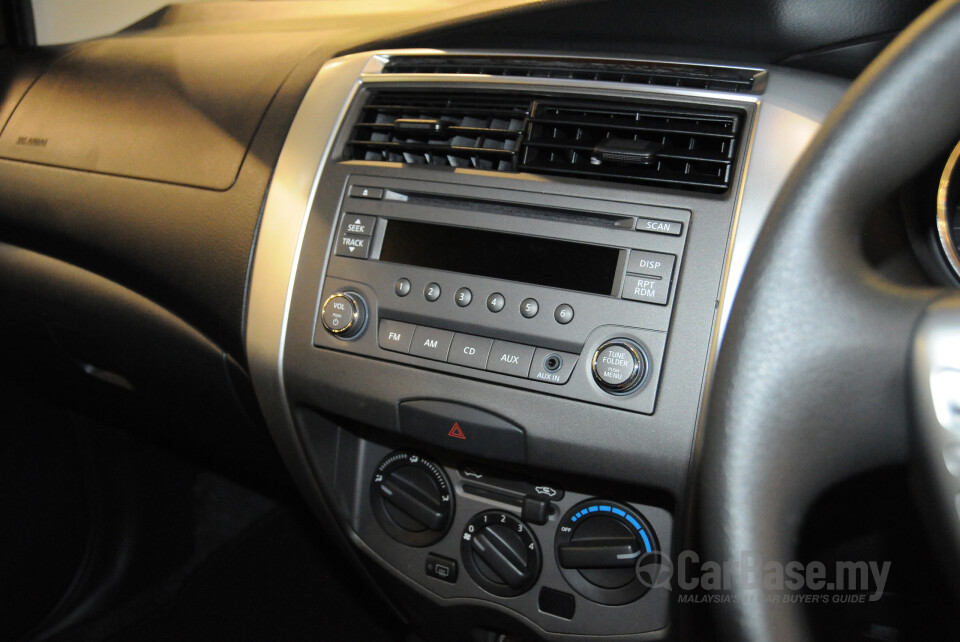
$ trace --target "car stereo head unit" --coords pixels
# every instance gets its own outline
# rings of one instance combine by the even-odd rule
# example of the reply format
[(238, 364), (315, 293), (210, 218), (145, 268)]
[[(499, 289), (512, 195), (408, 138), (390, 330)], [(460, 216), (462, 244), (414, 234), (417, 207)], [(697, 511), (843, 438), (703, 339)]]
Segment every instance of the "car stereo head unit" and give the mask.
[(514, 192), (512, 201), (477, 187), (365, 177), (347, 178), (317, 307), (314, 343), (317, 347), (343, 351), (648, 414), (653, 413), (676, 291), (680, 284), (684, 245), (692, 214), (686, 210), (580, 198), (582, 209), (557, 209), (537, 204), (536, 192)]

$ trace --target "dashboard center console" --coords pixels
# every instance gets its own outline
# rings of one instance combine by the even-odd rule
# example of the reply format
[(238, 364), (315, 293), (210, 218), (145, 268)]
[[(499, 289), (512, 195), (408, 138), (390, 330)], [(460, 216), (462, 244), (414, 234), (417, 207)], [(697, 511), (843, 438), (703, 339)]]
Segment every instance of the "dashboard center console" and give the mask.
[[(343, 533), (378, 586), (449, 639), (597, 639), (657, 639), (670, 635), (673, 596), (653, 568), (680, 548), (678, 533), (697, 426), (729, 300), (729, 276), (742, 266), (763, 214), (785, 173), (819, 122), (809, 114), (828, 111), (839, 94), (807, 95), (795, 118), (791, 99), (804, 93), (802, 76), (779, 83), (764, 70), (679, 63), (411, 52), (348, 55), (324, 67), (305, 98), (277, 166), (257, 244), (247, 331), (251, 366), (276, 442), (307, 497)], [(785, 117), (797, 137), (777, 142)]]

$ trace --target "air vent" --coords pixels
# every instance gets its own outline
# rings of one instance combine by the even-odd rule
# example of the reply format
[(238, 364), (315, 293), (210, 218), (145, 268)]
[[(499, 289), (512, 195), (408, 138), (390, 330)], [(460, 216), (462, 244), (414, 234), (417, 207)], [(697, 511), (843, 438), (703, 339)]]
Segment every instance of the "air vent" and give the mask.
[(583, 80), (653, 85), (742, 93), (760, 91), (764, 73), (762, 69), (695, 64), (646, 61), (624, 61), (546, 57), (452, 56), (427, 55), (423, 56), (392, 56), (383, 68), (382, 73), (427, 74), (476, 74), (498, 76)]
[(536, 102), (529, 121), (520, 170), (528, 172), (641, 183), (721, 193), (729, 189), (739, 137), (741, 117), (737, 113), (707, 110), (683, 110), (647, 107), (544, 102)]
[(419, 92), (377, 92), (363, 110), (350, 143), (354, 159), (508, 171), (516, 171), (519, 140), (529, 113), (530, 99), (520, 96), (460, 93), (456, 94)]
[(645, 104), (563, 99), (506, 93), (405, 90), (371, 91), (348, 144), (348, 159), (543, 174), (650, 185), (722, 194), (728, 190), (734, 173), (743, 113), (709, 108), (682, 108)]

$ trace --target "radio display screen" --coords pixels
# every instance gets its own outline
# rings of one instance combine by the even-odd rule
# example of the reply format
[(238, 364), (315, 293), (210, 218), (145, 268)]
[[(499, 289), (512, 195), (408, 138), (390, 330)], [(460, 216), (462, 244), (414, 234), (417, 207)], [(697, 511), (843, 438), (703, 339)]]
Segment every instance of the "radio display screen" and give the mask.
[(387, 224), (379, 260), (396, 263), (603, 295), (612, 295), (621, 250), (617, 248), (483, 230), (390, 219)]

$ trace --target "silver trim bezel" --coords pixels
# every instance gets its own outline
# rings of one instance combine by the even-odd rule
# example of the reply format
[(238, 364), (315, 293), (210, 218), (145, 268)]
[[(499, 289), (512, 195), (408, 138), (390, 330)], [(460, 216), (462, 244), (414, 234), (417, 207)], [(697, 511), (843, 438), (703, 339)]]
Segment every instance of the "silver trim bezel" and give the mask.
[(949, 226), (948, 197), (951, 179), (960, 159), (960, 143), (958, 143), (952, 151), (941, 175), (937, 195), (937, 207), (936, 228), (941, 247), (955, 277), (960, 278), (960, 254), (958, 254), (957, 247), (951, 235)]

